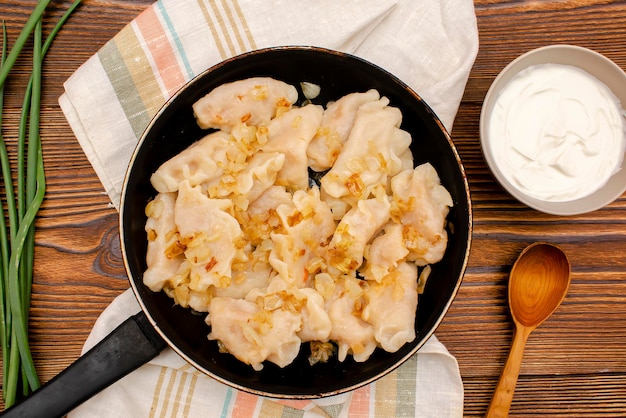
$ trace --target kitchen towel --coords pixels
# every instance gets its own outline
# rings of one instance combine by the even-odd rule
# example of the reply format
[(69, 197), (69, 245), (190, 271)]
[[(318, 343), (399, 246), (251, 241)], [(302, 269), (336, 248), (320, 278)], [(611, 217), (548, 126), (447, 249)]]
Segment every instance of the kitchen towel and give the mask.
[[(145, 127), (163, 104), (186, 82), (220, 61), (244, 52), (266, 47), (288, 45), (311, 45), (343, 51), (366, 59), (394, 74), (414, 89), (435, 111), (447, 129), (451, 129), (479, 45), (473, 2), (469, 0), (383, 0), (369, 1), (347, 0), (159, 0), (150, 6), (91, 57), (66, 82), (59, 103), (80, 144), (100, 179), (114, 207), (118, 208), (125, 171), (134, 148)], [(423, 417), (448, 417), (463, 416), (463, 386), (456, 360), (434, 336), (408, 362), (379, 381), (349, 393), (312, 401), (288, 401), (263, 398), (235, 390), (213, 380), (197, 371), (169, 349), (152, 361), (105, 390), (72, 412), (69, 417), (161, 417), (248, 417), (314, 417), (418, 416)], [(85, 346), (85, 351), (140, 307), (129, 289), (117, 298), (100, 316)]]

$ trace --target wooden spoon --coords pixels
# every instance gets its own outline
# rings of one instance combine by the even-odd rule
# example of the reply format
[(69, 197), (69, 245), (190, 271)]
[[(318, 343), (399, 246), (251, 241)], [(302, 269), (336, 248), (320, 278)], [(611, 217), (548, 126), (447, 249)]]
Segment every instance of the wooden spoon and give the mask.
[(514, 265), (510, 274), (508, 293), (509, 304), (515, 328), (510, 352), (487, 412), (486, 417), (504, 417), (508, 415), (519, 373), (525, 345), (530, 333), (548, 318), (556, 309), (560, 305), (566, 294), (570, 283), (570, 265), (567, 257), (561, 249), (553, 245), (545, 243), (536, 243), (527, 247), (520, 255)]

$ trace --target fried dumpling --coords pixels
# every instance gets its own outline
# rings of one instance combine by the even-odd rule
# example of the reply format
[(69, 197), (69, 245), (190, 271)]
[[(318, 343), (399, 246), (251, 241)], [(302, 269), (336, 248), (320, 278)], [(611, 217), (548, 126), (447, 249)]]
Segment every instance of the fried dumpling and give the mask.
[(285, 161), (282, 168), (278, 173), (276, 183), (295, 190), (305, 190), (309, 184), (309, 178), (307, 158), (307, 149), (320, 124), (323, 112), (323, 107), (310, 104), (299, 108), (294, 108), (278, 117), (274, 118), (267, 126), (267, 143), (260, 148), (266, 152), (279, 152), (285, 154)]
[(228, 163), (228, 152), (232, 146), (228, 134), (220, 131), (207, 135), (161, 165), (152, 175), (150, 180), (154, 188), (159, 192), (173, 192), (177, 191), (181, 182), (186, 179), (192, 187), (217, 179), (224, 174), (224, 168)]
[(383, 233), (374, 238), (365, 253), (366, 263), (361, 273), (365, 279), (380, 282), (382, 278), (397, 268), (399, 263), (403, 261), (409, 253), (404, 244), (403, 229), (403, 225), (390, 221), (383, 228)]
[(313, 341), (319, 341), (324, 342), (328, 341), (332, 327), (332, 323), (328, 314), (325, 309), (325, 302), (323, 298), (318, 292), (311, 288), (302, 288), (297, 291), (305, 298), (306, 302), (303, 306), (301, 311), (302, 319), (302, 326), (298, 334), (299, 338), (304, 342)]
[(392, 216), (403, 225), (403, 235), (405, 244), (409, 252), (406, 260), (413, 261), (419, 266), (435, 263), (441, 260), (445, 252), (448, 239), (446, 229), (446, 217), (453, 202), (449, 192), (441, 185), (439, 177), (433, 166), (429, 163), (425, 163), (415, 168), (402, 171), (391, 180), (391, 187), (393, 192), (392, 205)]
[(339, 223), (328, 247), (328, 264), (346, 275), (355, 272), (362, 264), (365, 247), (371, 239), (389, 219), (390, 213), (390, 204), (385, 195), (382, 198), (375, 198), (359, 201), (356, 207), (352, 208), (342, 219)]
[(298, 313), (278, 308), (270, 311), (264, 309), (256, 303), (241, 299), (215, 297), (210, 301), (207, 323), (212, 326), (208, 339), (213, 340), (219, 340), (221, 345), (230, 353), (243, 362), (249, 364), (256, 370), (261, 370), (266, 360), (276, 364), (280, 367), (285, 367), (295, 359), (300, 349), (301, 341), (297, 334), (301, 326), (301, 317)]
[(212, 292), (215, 296), (235, 298), (244, 298), (252, 291), (256, 289), (265, 289), (275, 273), (266, 261), (267, 255), (263, 253), (263, 246), (258, 246), (249, 256), (247, 260), (233, 263), (232, 268), (232, 279), (227, 287), (214, 287)]
[(293, 205), (282, 205), (277, 208), (277, 212), (283, 226), (283, 232), (276, 232), (270, 236), (274, 245), (269, 257), (269, 262), (282, 278), (298, 287), (306, 286), (309, 276), (309, 261), (316, 259), (320, 259), (325, 251), (325, 246), (335, 230), (335, 223), (330, 209), (326, 203), (321, 200), (319, 190), (316, 186), (307, 191), (299, 190), (293, 194)]
[(228, 133), (238, 124), (243, 122), (249, 125), (260, 126), (266, 126), (276, 115), (279, 108), (288, 109), (299, 98), (295, 87), (281, 81), (266, 77), (254, 77), (220, 85), (193, 104), (193, 111), (199, 126), (204, 129), (212, 128), (221, 130)]
[(327, 105), (322, 118), (321, 124), (315, 136), (307, 148), (308, 164), (312, 170), (320, 172), (324, 171), (332, 167), (349, 135), (355, 120), (357, 111), (360, 106), (368, 102), (378, 100), (380, 96), (377, 90), (373, 89), (362, 93), (350, 93)]
[(248, 203), (255, 200), (268, 189), (274, 185), (278, 173), (282, 168), (284, 164), (285, 158), (284, 154), (275, 152), (257, 152), (249, 159), (245, 169), (240, 172), (236, 177), (235, 194), (244, 197)]
[(226, 287), (230, 284), (232, 263), (239, 259), (246, 260), (246, 256), (242, 253), (245, 243), (239, 223), (227, 210), (233, 205), (229, 199), (212, 199), (203, 193), (199, 186), (192, 187), (185, 181), (181, 183), (175, 206), (174, 218), (180, 238), (180, 242), (184, 249), (185, 257), (190, 266), (190, 290), (205, 291), (212, 285), (219, 287)]
[(400, 132), (399, 128), (402, 118), (400, 110), (394, 107), (388, 106), (388, 99), (382, 97), (379, 101), (365, 103), (358, 109), (354, 125), (346, 142), (334, 165), (321, 179), (321, 186), (328, 195), (337, 198), (347, 197), (353, 201), (369, 197), (370, 192), (380, 185), (386, 186), (389, 177), (397, 173), (403, 165), (399, 157), (409, 147), (410, 138)]
[(283, 232), (283, 224), (277, 212), (277, 207), (282, 206), (296, 208), (293, 204), (292, 195), (282, 186), (278, 186), (274, 185), (262, 193), (258, 198), (251, 202), (246, 211), (237, 211), (236, 215), (246, 238), (252, 246), (258, 246), (265, 240), (269, 240), (273, 232)]
[(362, 313), (362, 319), (373, 325), (375, 339), (385, 351), (394, 352), (406, 343), (414, 340), (416, 335), (414, 327), (416, 311), (418, 302), (417, 281), (417, 267), (412, 263), (403, 262), (398, 267), (382, 278), (381, 282), (370, 282), (365, 292), (366, 303)]
[(338, 344), (338, 361), (344, 361), (348, 354), (352, 354), (355, 361), (360, 362), (366, 361), (378, 346), (374, 337), (374, 327), (359, 316), (362, 308), (364, 293), (361, 280), (345, 276), (337, 281), (334, 294), (327, 302), (327, 311), (332, 324), (330, 339)]
[(146, 260), (147, 264), (147, 268), (143, 276), (143, 283), (153, 291), (158, 291), (162, 290), (164, 283), (171, 277), (175, 275), (184, 259), (183, 255), (172, 250), (176, 245), (177, 237), (176, 233), (177, 229), (174, 220), (174, 210), (176, 198), (176, 193), (160, 193), (147, 205), (146, 210), (147, 219), (145, 227), (148, 239)]

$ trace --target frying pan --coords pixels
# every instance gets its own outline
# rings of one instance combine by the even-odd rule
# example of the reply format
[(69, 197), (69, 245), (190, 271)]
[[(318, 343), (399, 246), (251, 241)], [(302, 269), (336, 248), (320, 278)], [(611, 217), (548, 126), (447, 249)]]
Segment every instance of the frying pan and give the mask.
[[(321, 48), (292, 46), (257, 50), (224, 61), (196, 77), (170, 99), (147, 127), (131, 159), (124, 185), (120, 210), (120, 235), (122, 252), (129, 281), (143, 311), (122, 324), (99, 344), (29, 397), (5, 412), (4, 416), (61, 416), (104, 388), (154, 357), (167, 345), (197, 369), (233, 388), (268, 397), (299, 399), (329, 396), (356, 389), (389, 373), (417, 352), (439, 325), (458, 291), (467, 263), (471, 243), (472, 217), (469, 189), (462, 164), (450, 136), (430, 107), (413, 91), (401, 81), (381, 68), (355, 56)], [(416, 339), (393, 354), (378, 348), (366, 362), (357, 363), (350, 356), (341, 363), (336, 358), (311, 366), (308, 361), (308, 345), (304, 344), (296, 360), (284, 369), (268, 362), (261, 371), (255, 371), (229, 354), (221, 353), (216, 342), (207, 340), (209, 329), (202, 317), (178, 306), (162, 292), (152, 292), (142, 284), (142, 275), (146, 268), (145, 206), (156, 194), (149, 181), (150, 175), (164, 162), (208, 133), (197, 126), (191, 107), (194, 102), (220, 84), (254, 76), (269, 76), (299, 87), (301, 82), (311, 82), (321, 86), (321, 93), (313, 102), (324, 105), (349, 93), (376, 89), (403, 113), (402, 128), (412, 134), (411, 148), (417, 165), (428, 161), (434, 166), (452, 197), (454, 205), (448, 216), (449, 243), (443, 259), (432, 266), (432, 272), (420, 297), (415, 325)]]

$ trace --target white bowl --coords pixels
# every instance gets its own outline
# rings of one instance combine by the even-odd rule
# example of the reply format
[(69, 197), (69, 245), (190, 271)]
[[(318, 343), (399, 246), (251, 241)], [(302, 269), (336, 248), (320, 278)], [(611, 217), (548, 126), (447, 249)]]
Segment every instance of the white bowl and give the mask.
[(606, 85), (621, 102), (622, 107), (626, 106), (626, 73), (612, 61), (597, 52), (581, 47), (569, 45), (552, 45), (532, 50), (520, 56), (507, 65), (496, 78), (487, 93), (482, 107), (480, 119), (480, 136), (483, 153), (487, 163), (497, 181), (516, 199), (532, 208), (549, 214), (560, 215), (572, 215), (590, 212), (604, 207), (622, 195), (626, 189), (626, 170), (623, 163), (621, 168), (612, 176), (604, 186), (587, 196), (575, 200), (556, 202), (538, 199), (523, 192), (505, 178), (492, 151), (492, 140), (488, 134), (489, 119), (500, 92), (515, 75), (529, 66), (548, 63), (574, 66), (590, 74)]

